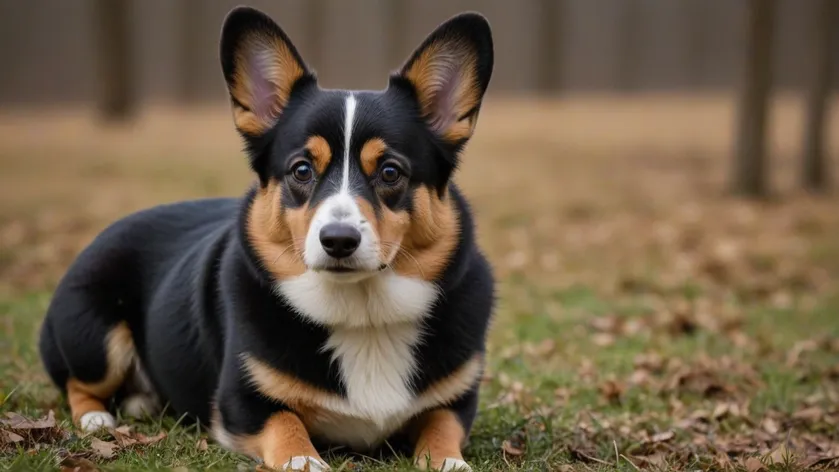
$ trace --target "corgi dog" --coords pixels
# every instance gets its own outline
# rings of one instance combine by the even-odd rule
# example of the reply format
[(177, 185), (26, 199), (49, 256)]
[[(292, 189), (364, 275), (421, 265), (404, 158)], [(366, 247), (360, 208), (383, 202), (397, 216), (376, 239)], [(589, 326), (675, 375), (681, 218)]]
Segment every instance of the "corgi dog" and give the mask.
[(219, 60), (230, 98), (233, 122), (244, 143), (254, 183), (241, 198), (211, 198), (162, 205), (136, 212), (110, 225), (78, 256), (57, 286), (41, 330), (39, 348), (47, 373), (66, 397), (75, 426), (84, 431), (115, 427), (117, 415), (138, 416), (171, 413), (206, 425), (220, 445), (251, 456), (273, 468), (291, 470), (329, 470), (321, 454), (333, 447), (366, 454), (386, 448), (412, 455), (420, 467), (441, 470), (470, 470), (462, 455), (477, 409), (487, 333), (495, 303), (495, 282), (491, 267), (476, 242), (473, 218), (464, 195), (451, 180), (464, 147), (472, 135), (493, 68), (493, 45), (489, 23), (478, 13), (459, 14), (438, 26), (391, 76), (384, 91), (324, 90), (282, 28), (262, 11), (238, 6), (223, 20)]

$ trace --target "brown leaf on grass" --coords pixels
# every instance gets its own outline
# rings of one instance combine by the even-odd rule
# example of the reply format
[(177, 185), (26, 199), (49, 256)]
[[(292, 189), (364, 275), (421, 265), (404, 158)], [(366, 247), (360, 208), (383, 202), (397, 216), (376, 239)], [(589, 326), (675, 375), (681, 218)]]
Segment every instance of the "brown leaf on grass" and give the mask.
[(763, 472), (768, 470), (764, 464), (763, 464), (759, 458), (755, 457), (749, 457), (743, 461), (743, 465), (745, 469), (749, 472)]
[(795, 459), (793, 454), (785, 444), (781, 444), (781, 445), (774, 449), (768, 456), (768, 460), (770, 464), (789, 464), (794, 463)]
[(120, 447), (119, 445), (113, 442), (101, 440), (95, 437), (91, 437), (90, 442), (90, 446), (93, 452), (99, 456), (105, 459), (109, 459), (114, 457), (117, 451)]
[(130, 431), (130, 426), (125, 425), (111, 431), (119, 446), (124, 448), (136, 445), (152, 445), (164, 439), (167, 435), (166, 433), (162, 431), (153, 436), (147, 436), (141, 433), (134, 433)]
[(819, 343), (815, 340), (803, 340), (795, 343), (791, 349), (787, 352), (786, 361), (785, 360), (786, 367), (791, 368), (799, 364), (802, 353), (812, 352), (818, 349)]
[(650, 439), (650, 443), (659, 443), (669, 441), (675, 437), (675, 433), (672, 431), (666, 431), (660, 433), (654, 434)]
[(524, 352), (529, 355), (534, 357), (541, 358), (546, 358), (555, 352), (556, 348), (556, 342), (552, 339), (546, 339), (537, 344), (526, 344), (523, 348)]
[(10, 412), (6, 413), (4, 418), (0, 419), (0, 446), (11, 444), (18, 444), (26, 448), (31, 448), (40, 443), (53, 443), (63, 440), (69, 435), (56, 425), (54, 413), (51, 409), (47, 416), (36, 420), (25, 417), (16, 413)]
[(87, 458), (79, 456), (67, 456), (59, 464), (61, 472), (97, 472), (100, 470), (98, 466)]
[(0, 430), (0, 445), (8, 444), (12, 444), (24, 441), (24, 437), (21, 436), (13, 432), (9, 431), (4, 431)]
[(48, 413), (47, 417), (36, 420), (32, 420), (16, 413), (12, 412), (8, 412), (5, 419), (0, 419), (0, 423), (8, 428), (18, 430), (45, 429), (52, 428), (56, 426), (54, 411), (50, 410)]
[(820, 420), (824, 418), (825, 414), (824, 410), (820, 407), (816, 406), (811, 406), (795, 412), (792, 416), (793, 419), (807, 422), (812, 423)]
[(715, 407), (711, 415), (713, 419), (719, 420), (725, 417), (746, 417), (748, 414), (748, 404), (741, 405), (733, 402), (720, 402)]
[(610, 379), (601, 384), (599, 388), (600, 393), (606, 400), (608, 402), (612, 404), (620, 404), (622, 396), (627, 388), (621, 383), (613, 379)]
[(812, 454), (800, 462), (801, 467), (805, 470), (835, 470), (839, 469), (839, 449), (825, 454)]
[(113, 430), (123, 435), (130, 435), (131, 433), (131, 426), (129, 425), (121, 425)]
[(591, 462), (608, 465), (613, 465), (608, 462), (598, 458), (594, 456), (594, 452), (581, 447), (571, 447), (569, 453), (570, 451), (571, 458), (577, 460), (585, 462)]
[(656, 353), (645, 353), (636, 355), (633, 362), (636, 369), (640, 369), (649, 371), (653, 373), (658, 373), (662, 372), (664, 365), (664, 361), (660, 354)]
[(761, 425), (764, 431), (772, 435), (778, 434), (780, 430), (780, 426), (777, 421), (772, 418), (768, 417), (763, 419)]
[(506, 456), (518, 457), (524, 454), (525, 449), (524, 440), (520, 433), (519, 433), (501, 443), (501, 450), (504, 454)]
[(675, 393), (695, 393), (707, 397), (711, 397), (729, 395), (735, 392), (734, 387), (724, 382), (717, 372), (701, 367), (685, 367), (676, 371), (666, 382), (666, 390)]
[(162, 431), (157, 434), (153, 436), (147, 436), (141, 433), (137, 433), (135, 436), (138, 444), (147, 445), (151, 445), (156, 443), (166, 438), (167, 434)]
[(615, 335), (608, 333), (596, 333), (591, 336), (592, 342), (597, 346), (604, 347), (609, 346), (615, 343)]

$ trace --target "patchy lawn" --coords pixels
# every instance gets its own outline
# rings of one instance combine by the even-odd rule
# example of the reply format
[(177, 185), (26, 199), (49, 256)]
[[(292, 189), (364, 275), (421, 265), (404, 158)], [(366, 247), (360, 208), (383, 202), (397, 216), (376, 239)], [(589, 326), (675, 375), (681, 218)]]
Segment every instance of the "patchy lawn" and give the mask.
[[(731, 108), (721, 99), (701, 101), (652, 98), (643, 100), (563, 102), (557, 105), (490, 102), (458, 178), (477, 212), (482, 243), (497, 270), (501, 298), (490, 339), (489, 368), (484, 382), (481, 410), (465, 457), (477, 470), (798, 470), (839, 466), (839, 199), (808, 197), (786, 189), (772, 202), (749, 203), (724, 195)], [(153, 117), (128, 130), (98, 131), (83, 113), (0, 120), (0, 469), (104, 469), (255, 470), (257, 463), (216, 446), (204, 431), (171, 418), (153, 418), (112, 432), (82, 437), (70, 426), (67, 408), (45, 377), (36, 352), (37, 331), (55, 282), (79, 250), (112, 219), (154, 203), (203, 196), (240, 194), (250, 181), (226, 109), (210, 108), (197, 112), (154, 110)], [(772, 148), (778, 186), (783, 189), (795, 167), (795, 103), (781, 103), (774, 121), (779, 131)], [(412, 470), (409, 461), (381, 463), (369, 458), (334, 455), (328, 459), (336, 470)], [(38, 122), (37, 136), (28, 131)]]

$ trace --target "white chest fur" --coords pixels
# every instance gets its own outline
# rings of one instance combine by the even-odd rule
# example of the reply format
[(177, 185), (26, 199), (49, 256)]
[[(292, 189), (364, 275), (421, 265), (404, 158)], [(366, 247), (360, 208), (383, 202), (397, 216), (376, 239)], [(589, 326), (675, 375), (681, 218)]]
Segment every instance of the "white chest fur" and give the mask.
[(436, 286), (426, 281), (404, 277), (386, 271), (376, 277), (357, 283), (336, 283), (311, 272), (279, 284), (279, 291), (301, 315), (330, 329), (331, 333), (322, 350), (331, 353), (333, 361), (337, 363), (346, 391), (346, 398), (319, 402), (328, 413), (307, 423), (318, 435), (357, 447), (373, 446), (392, 433), (419, 410), (410, 382), (417, 366), (412, 351), (422, 337), (422, 320), (428, 313), (437, 296)]

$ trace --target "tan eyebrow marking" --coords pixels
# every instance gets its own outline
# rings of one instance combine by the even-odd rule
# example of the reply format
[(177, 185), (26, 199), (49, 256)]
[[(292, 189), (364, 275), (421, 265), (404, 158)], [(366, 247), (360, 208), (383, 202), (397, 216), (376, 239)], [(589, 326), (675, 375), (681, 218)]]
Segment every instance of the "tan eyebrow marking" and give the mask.
[(387, 144), (380, 138), (372, 138), (366, 142), (362, 148), (360, 155), (361, 166), (366, 175), (371, 176), (376, 170), (378, 160), (385, 152), (388, 148)]
[(309, 138), (306, 144), (306, 148), (312, 156), (315, 169), (319, 175), (323, 173), (331, 160), (332, 156), (331, 148), (325, 138), (316, 135)]

